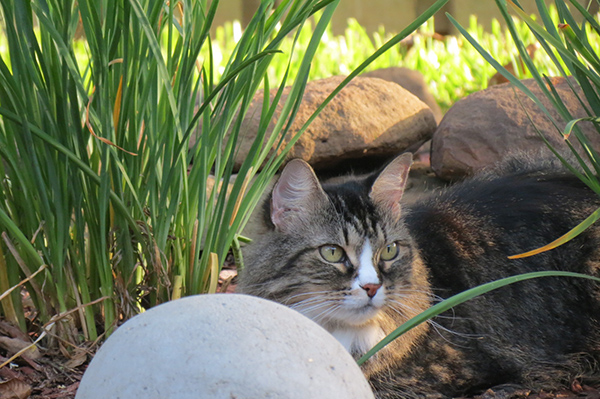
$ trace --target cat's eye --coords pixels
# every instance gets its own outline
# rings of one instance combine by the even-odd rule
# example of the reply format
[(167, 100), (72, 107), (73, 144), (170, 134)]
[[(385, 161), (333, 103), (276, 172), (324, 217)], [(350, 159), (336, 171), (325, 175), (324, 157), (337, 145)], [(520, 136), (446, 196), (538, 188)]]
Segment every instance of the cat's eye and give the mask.
[(389, 244), (382, 250), (380, 255), (380, 259), (384, 261), (389, 261), (393, 260), (397, 257), (399, 252), (398, 243), (394, 242)]
[(328, 245), (320, 246), (319, 251), (320, 255), (328, 262), (335, 263), (340, 263), (344, 261), (346, 256), (344, 250), (340, 247), (336, 245)]

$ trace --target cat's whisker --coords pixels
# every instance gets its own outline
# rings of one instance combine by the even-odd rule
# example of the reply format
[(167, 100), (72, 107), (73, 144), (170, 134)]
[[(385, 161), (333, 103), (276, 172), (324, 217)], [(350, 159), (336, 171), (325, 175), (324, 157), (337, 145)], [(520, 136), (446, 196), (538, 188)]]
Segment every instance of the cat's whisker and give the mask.
[(326, 306), (328, 306), (331, 304), (329, 302), (322, 300), (324, 301), (314, 301), (307, 303), (298, 303), (291, 306), (290, 307), (304, 314), (309, 314)]
[[(390, 299), (388, 296), (388, 300), (393, 303), (399, 304), (405, 308), (414, 312), (419, 313), (423, 312), (430, 307), (429, 305), (425, 310), (420, 306), (416, 308), (408, 305), (408, 303), (418, 303), (418, 305), (421, 305), (419, 302), (424, 302), (422, 301), (418, 301), (411, 297), (403, 297), (399, 300), (395, 299)], [(448, 315), (440, 314), (433, 317), (440, 319), (462, 320), (466, 319), (463, 317), (459, 317), (454, 314), (454, 308), (446, 311), (450, 313), (451, 311), (452, 315)]]
[(405, 303), (405, 302), (390, 300), (391, 303), (401, 308), (401, 309), (396, 308), (395, 306), (389, 305), (388, 308), (392, 309), (404, 319), (407, 320), (411, 318), (412, 317), (404, 312), (405, 309), (411, 311), (411, 313), (419, 313), (421, 309), (417, 309)]
[[(411, 316), (405, 313), (403, 310), (404, 309), (411, 311), (411, 313), (419, 313), (423, 310), (408, 305), (406, 302), (394, 301), (390, 301), (394, 304), (403, 309), (399, 309), (394, 306), (389, 306), (389, 308), (393, 310), (405, 319), (408, 320)], [(434, 319), (430, 319), (426, 322), (433, 325), (440, 325), (432, 320)], [(450, 316), (436, 316), (435, 317), (447, 318)], [(451, 332), (453, 331), (441, 326), (439, 326)]]
[[(402, 301), (389, 301), (405, 309), (412, 311), (412, 313), (419, 313), (423, 311), (423, 309), (413, 307), (408, 305), (406, 302)], [(438, 315), (433, 317), (435, 318), (448, 319), (454, 320), (458, 320), (459, 318), (452, 316)], [(400, 310), (395, 308), (392, 306), (389, 307), (393, 309), (408, 320), (411, 317)], [(433, 323), (434, 323), (433, 318), (428, 320), (428, 322)], [(465, 318), (460, 318), (461, 320)]]
[(301, 313), (310, 318), (314, 321), (321, 324), (325, 321), (326, 318), (330, 318), (341, 306), (339, 303), (340, 299), (344, 299), (338, 295), (333, 295), (329, 292), (325, 292), (326, 296), (322, 295), (314, 296), (290, 305), (291, 308)]
[[(297, 298), (304, 296), (309, 296), (313, 297), (318, 295), (327, 294), (331, 292), (329, 291), (308, 291), (310, 292), (305, 292), (293, 295), (285, 299), (285, 300), (280, 303), (282, 303), (287, 305), (291, 303)], [(307, 298), (307, 300), (311, 299), (312, 298)]]
[(328, 298), (319, 297), (317, 298), (312, 298), (308, 300), (298, 302), (290, 307), (295, 310), (300, 312), (314, 321), (320, 324), (323, 319), (330, 313), (334, 312), (341, 306)]
[(422, 301), (418, 301), (411, 297), (404, 297), (400, 299), (394, 299), (388, 297), (388, 303), (396, 304), (405, 309), (412, 311), (412, 313), (420, 313), (429, 308), (429, 303), (425, 304), (426, 305), (424, 308)]
[[(424, 290), (414, 289), (402, 289), (395, 291), (388, 291), (387, 294), (391, 296), (409, 297), (413, 300), (431, 301), (435, 303), (440, 302), (445, 299), (430, 292)], [(422, 294), (422, 297), (414, 295), (415, 294)]]
[[(456, 343), (450, 341), (439, 331), (441, 330), (456, 336), (463, 338), (473, 339), (477, 339), (481, 337), (481, 335), (473, 334), (462, 333), (457, 331), (452, 330), (439, 324), (432, 319), (426, 320), (438, 334), (442, 338), (449, 343), (456, 345), (460, 345)], [(410, 310), (415, 311), (415, 309), (403, 302), (395, 301), (391, 301), (402, 308)], [(407, 316), (402, 310), (392, 306), (389, 307), (400, 315), (406, 318)]]
[(312, 319), (319, 324), (324, 324), (324, 323), (327, 319), (331, 320), (332, 319), (332, 315), (341, 307), (339, 304), (334, 305), (336, 306), (332, 306), (328, 309), (327, 309), (320, 314), (316, 316), (316, 317)]
[[(396, 293), (388, 293), (388, 297), (400, 297), (400, 302), (405, 303), (406, 298), (412, 302), (421, 302), (424, 300), (414, 298), (413, 296), (404, 296), (400, 294)], [(463, 320), (466, 318), (457, 316), (456, 317), (454, 308), (449, 309), (445, 312), (449, 312), (453, 313), (450, 315), (446, 315), (442, 314), (435, 316), (436, 318), (445, 319), (459, 320)], [(444, 300), (445, 299), (438, 297), (440, 302)], [(433, 302), (428, 305), (433, 306)], [(393, 300), (391, 301), (395, 301), (397, 300)]]
[[(474, 339), (479, 339), (483, 337), (483, 335), (479, 334), (472, 334), (459, 332), (448, 328), (443, 326), (440, 324), (432, 320), (429, 320), (430, 323), (434, 328), (443, 330), (444, 331), (453, 335), (458, 336), (463, 338)], [(437, 332), (444, 338), (439, 331)]]

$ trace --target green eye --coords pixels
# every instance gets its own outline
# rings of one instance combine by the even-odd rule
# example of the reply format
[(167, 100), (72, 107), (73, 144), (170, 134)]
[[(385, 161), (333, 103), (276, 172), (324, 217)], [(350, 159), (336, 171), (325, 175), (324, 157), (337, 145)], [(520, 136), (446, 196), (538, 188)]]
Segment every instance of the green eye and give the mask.
[(395, 242), (388, 244), (382, 251), (380, 257), (381, 260), (385, 261), (389, 261), (393, 260), (397, 257), (399, 252), (398, 245), (396, 242)]
[(344, 250), (340, 247), (336, 245), (324, 245), (319, 248), (319, 252), (323, 259), (328, 262), (335, 263), (339, 263), (345, 260), (345, 254)]

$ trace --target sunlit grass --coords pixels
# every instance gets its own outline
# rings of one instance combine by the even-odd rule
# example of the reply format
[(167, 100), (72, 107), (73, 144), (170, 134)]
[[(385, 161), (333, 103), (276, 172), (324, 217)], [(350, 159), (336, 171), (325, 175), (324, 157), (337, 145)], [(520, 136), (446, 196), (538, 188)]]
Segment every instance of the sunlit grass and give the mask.
[[(447, 110), (455, 101), (472, 93), (486, 88), (490, 79), (497, 73), (461, 35), (440, 38), (435, 33), (435, 22), (431, 19), (415, 32), (410, 39), (391, 49), (365, 69), (366, 71), (397, 66), (405, 67), (419, 71), (423, 74), (434, 97), (443, 110)], [(355, 19), (348, 19), (344, 35), (334, 35), (329, 26), (321, 39), (309, 76), (309, 81), (337, 75), (347, 75), (379, 47), (398, 32), (387, 31), (382, 27), (370, 35)], [(498, 20), (493, 20), (489, 33), (478, 23), (476, 17), (472, 16), (466, 28), (470, 35), (489, 51), (491, 55), (503, 65), (512, 65), (512, 69), (518, 78), (530, 78), (531, 74), (524, 69), (516, 48), (507, 29), (501, 26)], [(313, 24), (308, 21), (299, 33), (297, 49), (292, 53), (293, 37), (286, 37), (281, 45), (282, 54), (275, 55), (267, 73), (271, 81), (280, 81), (288, 70), (290, 82), (294, 79), (304, 54), (304, 49), (312, 36)], [(213, 59), (215, 78), (219, 78), (225, 69), (225, 65), (244, 31), (239, 21), (232, 21), (216, 28), (211, 47)], [(535, 51), (532, 58), (539, 71), (549, 76), (559, 76), (557, 68), (543, 51)], [(85, 70), (89, 58), (85, 40), (79, 40), (75, 45), (75, 55), (81, 70)], [(536, 43), (536, 39), (522, 21), (515, 21), (516, 28), (522, 36), (523, 43), (527, 46)], [(0, 34), (0, 56), (7, 57), (5, 37)], [(595, 50), (600, 50), (600, 39), (590, 43)], [(208, 48), (204, 48), (200, 54), (206, 59), (209, 55)], [(166, 42), (165, 33), (161, 41)]]
[[(496, 70), (480, 56), (478, 52), (465, 40), (460, 36), (450, 36), (439, 38), (435, 33), (435, 23), (431, 19), (415, 32), (408, 41), (391, 49), (383, 56), (372, 63), (365, 71), (398, 66), (405, 67), (419, 71), (423, 74), (433, 95), (441, 107), (446, 110), (455, 102), (469, 94), (486, 88), (490, 79), (496, 74)], [(370, 54), (392, 36), (395, 32), (388, 32), (382, 27), (370, 36), (356, 20), (350, 18), (344, 35), (333, 35), (329, 27), (322, 38), (308, 80), (320, 79), (336, 75), (346, 75), (355, 68)], [(518, 50), (510, 38), (510, 34), (497, 20), (493, 20), (491, 31), (486, 32), (473, 15), (467, 30), (485, 46), (497, 60), (503, 64), (512, 64), (519, 79), (531, 77), (521, 66)], [(231, 22), (217, 28), (217, 33), (213, 42), (213, 54), (216, 59), (226, 59), (241, 29), (240, 22)], [(536, 51), (533, 56), (535, 62), (542, 72), (550, 76), (558, 75), (556, 67), (544, 53)], [(270, 79), (278, 79), (285, 71), (286, 65), (277, 62), (276, 56), (268, 71)], [(522, 23), (517, 23), (518, 28), (523, 31), (523, 40), (528, 45), (537, 42)], [(293, 55), (290, 75), (293, 80), (294, 66), (302, 57), (301, 49)], [(307, 40), (312, 28), (309, 21), (300, 34), (300, 41)], [(286, 54), (290, 51), (292, 43), (291, 39), (287, 39), (282, 43), (281, 50)], [(600, 47), (600, 40), (594, 45)]]

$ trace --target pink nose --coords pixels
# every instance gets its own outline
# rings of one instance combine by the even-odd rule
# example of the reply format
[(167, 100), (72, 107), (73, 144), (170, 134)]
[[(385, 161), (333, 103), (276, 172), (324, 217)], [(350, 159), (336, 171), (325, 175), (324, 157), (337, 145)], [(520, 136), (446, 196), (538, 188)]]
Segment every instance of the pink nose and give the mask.
[(368, 297), (373, 298), (376, 294), (378, 290), (381, 286), (381, 284), (366, 284), (361, 286), (367, 293)]

